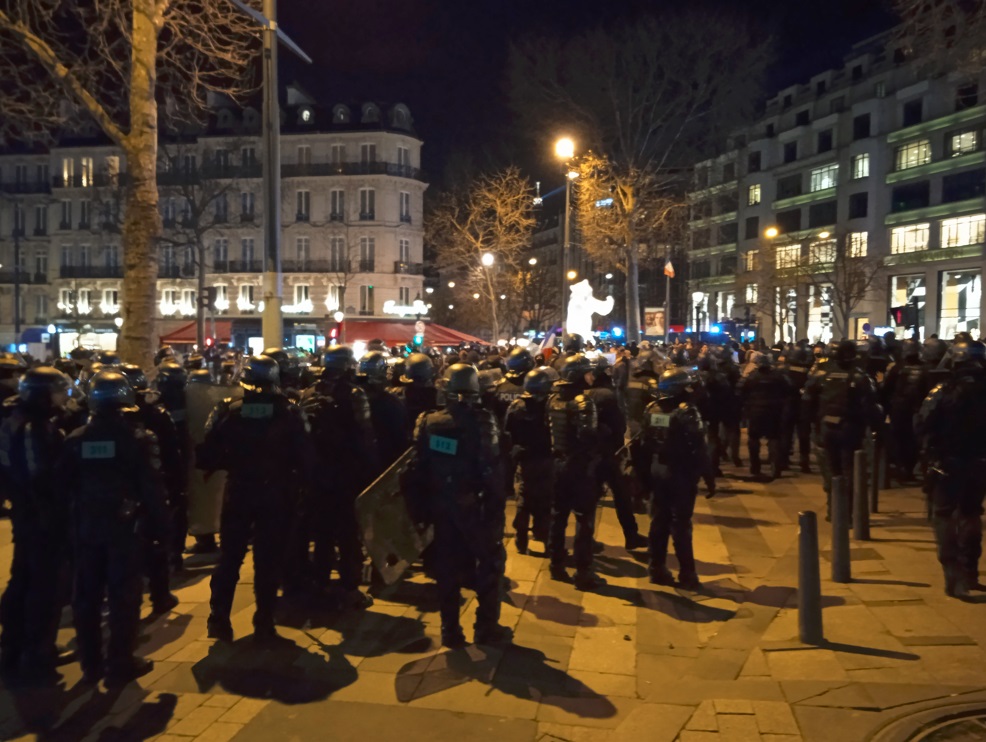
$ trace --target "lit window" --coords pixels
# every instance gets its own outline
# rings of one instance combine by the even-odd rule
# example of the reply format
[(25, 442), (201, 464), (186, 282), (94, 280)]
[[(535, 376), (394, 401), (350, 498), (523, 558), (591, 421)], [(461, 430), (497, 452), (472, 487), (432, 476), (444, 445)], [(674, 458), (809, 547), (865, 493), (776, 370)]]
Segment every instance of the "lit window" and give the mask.
[(794, 245), (782, 246), (776, 247), (775, 262), (775, 267), (778, 269), (792, 268), (797, 267), (800, 261), (801, 251), (801, 247), (799, 243)]
[(950, 138), (950, 155), (953, 157), (977, 151), (978, 147), (978, 132), (975, 130), (953, 134)]
[(949, 219), (941, 221), (941, 247), (955, 247), (978, 244), (984, 242), (984, 227), (986, 227), (986, 213)]
[(927, 164), (931, 161), (931, 148), (929, 140), (925, 139), (911, 142), (896, 149), (895, 156), (895, 164), (896, 170), (903, 170)]
[(833, 263), (835, 261), (836, 249), (836, 241), (832, 238), (809, 243), (809, 260), (811, 264)]
[(854, 232), (849, 234), (849, 257), (856, 258), (866, 257), (868, 244), (868, 232)]
[(852, 169), (852, 178), (856, 180), (868, 177), (869, 175), (869, 168), (870, 158), (868, 153), (863, 153), (852, 157), (851, 163)]
[(761, 203), (761, 187), (759, 183), (754, 185), (750, 185), (748, 189), (748, 205), (755, 205)]
[(756, 270), (758, 250), (751, 250), (743, 255), (744, 264), (744, 268), (747, 272)]
[(758, 283), (751, 283), (746, 285), (745, 290), (745, 300), (747, 304), (755, 304), (758, 300)]
[(915, 252), (927, 249), (930, 230), (930, 223), (923, 223), (895, 228), (891, 231), (891, 254), (897, 254)]
[(835, 187), (837, 183), (838, 171), (838, 164), (829, 165), (811, 170), (810, 185), (810, 191), (814, 192)]

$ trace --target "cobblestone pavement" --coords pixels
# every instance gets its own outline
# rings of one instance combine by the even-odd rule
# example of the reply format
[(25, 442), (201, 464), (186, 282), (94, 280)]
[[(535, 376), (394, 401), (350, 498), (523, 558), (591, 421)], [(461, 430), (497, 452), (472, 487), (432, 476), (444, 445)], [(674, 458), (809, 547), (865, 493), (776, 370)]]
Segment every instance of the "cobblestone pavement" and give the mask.
[[(788, 475), (769, 485), (729, 476), (716, 499), (700, 499), (695, 514), (695, 543), (704, 590), (696, 593), (649, 584), (643, 554), (627, 554), (610, 502), (602, 505), (597, 537), (606, 547), (595, 562), (606, 586), (590, 594), (548, 579), (546, 562), (539, 553), (520, 557), (508, 541), (508, 588), (502, 620), (515, 629), (515, 644), (503, 650), (473, 647), (453, 653), (441, 650), (434, 591), (420, 573), (381, 596), (365, 614), (336, 615), (286, 608), (279, 629), (287, 641), (273, 649), (258, 649), (251, 640), (252, 570), (246, 565), (234, 606), (235, 644), (223, 647), (206, 638), (208, 569), (192, 569), (176, 589), (182, 604), (168, 616), (145, 622), (141, 653), (157, 662), (153, 673), (115, 694), (78, 687), (79, 665), (62, 667), (65, 683), (55, 690), (0, 691), (0, 739), (99, 740), (157, 739), (162, 742), (374, 739), (572, 742), (587, 740), (790, 742), (804, 740), (919, 739), (901, 718), (943, 705), (986, 706), (986, 606), (946, 598), (920, 491), (900, 488), (882, 492), (882, 513), (873, 517), (872, 541), (852, 544), (853, 582), (842, 586), (829, 582), (828, 525), (820, 518), (825, 644), (810, 647), (798, 643), (796, 600), (798, 511), (825, 509), (818, 476)], [(0, 523), (0, 572), (5, 580), (11, 554), (9, 522)], [(463, 621), (468, 637), (475, 603), (468, 592)]]

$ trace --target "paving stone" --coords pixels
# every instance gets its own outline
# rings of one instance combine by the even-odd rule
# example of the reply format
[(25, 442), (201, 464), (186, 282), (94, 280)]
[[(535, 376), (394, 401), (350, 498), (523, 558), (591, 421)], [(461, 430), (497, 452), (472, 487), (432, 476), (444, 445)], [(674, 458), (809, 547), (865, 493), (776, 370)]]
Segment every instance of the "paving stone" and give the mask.
[(771, 671), (771, 677), (777, 680), (809, 679), (816, 680), (848, 680), (848, 676), (831, 651), (810, 649), (802, 651), (767, 652), (768, 665)]
[(714, 699), (713, 704), (717, 714), (754, 714), (754, 709), (751, 701), (740, 699)]
[(713, 732), (718, 730), (717, 718), (713, 701), (707, 700), (701, 702), (688, 720), (685, 726), (686, 729), (696, 731), (708, 731)]
[(228, 708), (234, 705), (240, 700), (240, 696), (220, 694), (212, 695), (204, 701), (202, 705), (207, 706), (213, 706), (225, 708)]
[(673, 742), (694, 710), (690, 707), (664, 704), (642, 704), (634, 708), (622, 721), (609, 737), (611, 742), (639, 742), (644, 739), (650, 742)]
[(800, 734), (800, 730), (788, 704), (781, 702), (754, 701), (753, 706), (759, 731), (763, 734), (783, 734), (796, 735)]
[(242, 698), (239, 702), (224, 712), (218, 719), (223, 722), (245, 724), (252, 720), (255, 716), (267, 706), (270, 702), (262, 699)]
[(677, 738), (678, 742), (722, 742), (723, 738), (715, 731), (695, 731), (686, 729), (681, 732)]
[(721, 739), (731, 742), (760, 742), (760, 735), (754, 715), (719, 714), (717, 718)]
[(243, 729), (243, 725), (239, 724), (219, 722), (215, 722), (204, 732), (195, 738), (195, 742), (229, 742)]
[(211, 724), (219, 719), (224, 714), (225, 708), (200, 706), (194, 709), (168, 729), (168, 733), (179, 735), (196, 736), (202, 734)]
[(636, 662), (635, 637), (635, 627), (627, 626), (579, 628), (576, 633), (569, 668), (596, 672), (634, 675)]

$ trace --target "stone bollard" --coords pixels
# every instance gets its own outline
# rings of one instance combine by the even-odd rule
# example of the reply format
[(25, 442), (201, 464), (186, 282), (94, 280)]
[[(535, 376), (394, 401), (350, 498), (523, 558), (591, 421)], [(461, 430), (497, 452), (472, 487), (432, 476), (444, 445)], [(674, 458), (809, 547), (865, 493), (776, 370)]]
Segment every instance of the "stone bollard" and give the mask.
[(851, 581), (850, 543), (849, 538), (849, 498), (845, 478), (842, 476), (832, 477), (831, 488), (831, 515), (832, 535), (831, 558), (831, 580), (838, 583), (847, 583)]
[(821, 644), (823, 640), (823, 628), (821, 604), (821, 594), (817, 521), (816, 514), (812, 511), (803, 511), (799, 513), (798, 590), (798, 621), (800, 642), (807, 644)]
[[(867, 458), (865, 450), (856, 450), (854, 454), (854, 479), (852, 508), (853, 512), (853, 535), (856, 540), (870, 540), (869, 507), (867, 496)], [(874, 475), (873, 482), (877, 480)]]

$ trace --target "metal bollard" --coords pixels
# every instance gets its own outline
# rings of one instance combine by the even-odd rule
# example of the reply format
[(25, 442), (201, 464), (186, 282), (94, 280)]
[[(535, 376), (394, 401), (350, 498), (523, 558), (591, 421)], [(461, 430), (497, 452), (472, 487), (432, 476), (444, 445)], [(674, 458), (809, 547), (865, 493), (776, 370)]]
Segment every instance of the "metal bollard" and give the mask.
[(832, 477), (831, 490), (831, 516), (832, 534), (831, 557), (831, 578), (833, 582), (842, 583), (847, 583), (851, 581), (850, 545), (849, 536), (849, 502), (846, 479), (842, 476)]
[[(854, 454), (854, 479), (852, 504), (853, 514), (853, 535), (856, 540), (870, 540), (869, 508), (867, 488), (868, 479), (867, 474), (867, 458), (865, 450), (856, 450)], [(872, 481), (876, 483), (875, 471)]]
[(798, 621), (800, 642), (807, 644), (821, 644), (823, 640), (823, 628), (821, 604), (821, 594), (817, 521), (816, 514), (812, 511), (801, 511), (799, 515), (799, 526)]

